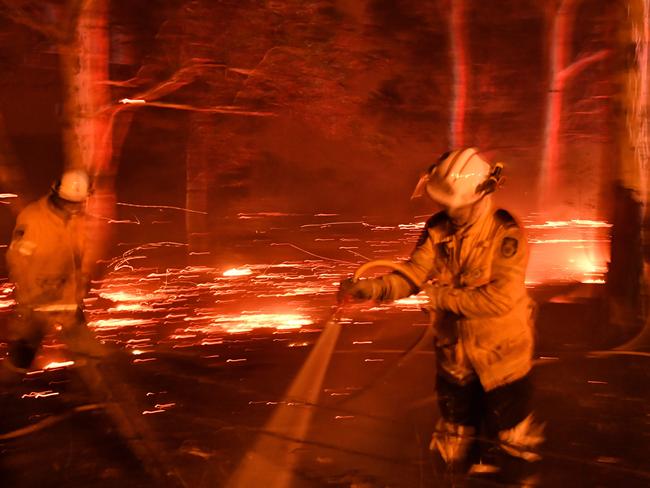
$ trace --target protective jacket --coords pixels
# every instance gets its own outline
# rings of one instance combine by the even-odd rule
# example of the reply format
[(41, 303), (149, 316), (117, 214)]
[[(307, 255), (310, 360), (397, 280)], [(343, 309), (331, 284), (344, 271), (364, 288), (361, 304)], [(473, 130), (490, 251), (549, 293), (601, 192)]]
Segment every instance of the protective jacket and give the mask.
[(486, 391), (516, 380), (526, 375), (531, 367), (533, 344), (532, 303), (524, 284), (528, 253), (526, 241), (522, 228), (507, 211), (488, 209), (476, 222), (459, 230), (455, 229), (444, 212), (436, 214), (428, 221), (416, 247), (404, 267), (418, 282), (413, 283), (402, 274), (396, 272), (377, 279), (375, 298), (384, 301), (399, 299), (423, 290), (430, 296), (429, 306), (436, 334), (435, 343), (439, 372), (462, 385), (477, 376)]
[(86, 291), (88, 276), (82, 269), (85, 227), (83, 215), (68, 215), (56, 208), (48, 195), (26, 206), (18, 216), (11, 243), (6, 255), (10, 279), (15, 285), (15, 296), (19, 307), (26, 307), (39, 311), (71, 311), (80, 306)]

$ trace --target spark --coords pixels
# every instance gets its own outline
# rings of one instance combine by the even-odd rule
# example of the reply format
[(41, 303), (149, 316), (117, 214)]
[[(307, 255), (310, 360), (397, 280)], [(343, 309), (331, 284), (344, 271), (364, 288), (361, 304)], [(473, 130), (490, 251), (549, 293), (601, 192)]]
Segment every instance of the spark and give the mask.
[(112, 318), (108, 319), (102, 319), (90, 322), (88, 324), (89, 327), (104, 330), (111, 330), (118, 329), (126, 327), (133, 327), (143, 325), (151, 325), (155, 323), (151, 320), (139, 319), (123, 319)]
[(155, 407), (157, 409), (167, 409), (175, 406), (177, 404), (175, 403), (168, 403), (164, 404), (156, 404)]
[(332, 258), (327, 257), (313, 253), (290, 243), (272, 243), (271, 246), (288, 246), (305, 253), (311, 256), (328, 261), (346, 263), (351, 264), (355, 264), (349, 261)]
[(288, 213), (276, 212), (259, 212), (255, 213), (238, 213), (238, 218), (241, 219), (261, 218), (268, 217), (283, 217), (298, 216), (302, 216), (303, 214)]
[(18, 196), (17, 194), (9, 193), (0, 193), (0, 198), (17, 198)]
[(45, 370), (56, 369), (63, 368), (74, 365), (76, 363), (73, 361), (64, 361), (60, 362), (54, 361), (49, 363), (42, 368)]
[(114, 302), (140, 302), (160, 299), (163, 296), (159, 294), (134, 294), (122, 290), (113, 292), (107, 291), (103, 291), (99, 293), (100, 297)]
[(567, 238), (547, 239), (537, 239), (531, 238), (528, 242), (535, 244), (550, 244), (573, 243), (589, 243), (602, 242), (604, 243), (609, 241), (605, 239), (598, 240), (592, 239), (571, 239)]
[(47, 391), (35, 392), (31, 392), (28, 394), (24, 394), (20, 397), (23, 399), (26, 398), (32, 398), (36, 399), (41, 398), (45, 398), (59, 395), (59, 393), (51, 390), (45, 390)]
[(120, 312), (143, 311), (153, 311), (154, 309), (153, 307), (145, 306), (139, 303), (134, 303), (130, 304), (121, 304), (116, 307), (112, 307), (107, 310), (109, 313), (114, 312)]
[(195, 210), (182, 207), (163, 205), (149, 205), (137, 204), (121, 202), (117, 202), (116, 205), (120, 206), (124, 206), (140, 208), (160, 209), (175, 210), (181, 211), (189, 213), (193, 213), (207, 215), (207, 212), (203, 211)]
[(341, 222), (330, 222), (318, 224), (306, 224), (299, 226), (302, 228), (314, 227), (325, 228), (335, 225), (360, 225), (364, 227), (372, 227), (371, 225), (365, 222), (361, 221), (343, 221)]
[(223, 272), (223, 276), (230, 277), (251, 275), (253, 273), (251, 269), (249, 268), (232, 268)]
[(399, 226), (398, 226), (400, 230), (419, 230), (423, 228), (425, 224), (425, 222), (420, 222), (416, 223), (404, 224), (399, 224)]
[(124, 98), (120, 100), (119, 101), (120, 104), (124, 104), (141, 105), (146, 103), (146, 100), (142, 99), (134, 99)]
[(530, 224), (525, 227), (531, 229), (541, 229), (548, 228), (552, 229), (557, 228), (565, 228), (571, 226), (583, 227), (600, 228), (609, 228), (613, 225), (603, 221), (590, 220), (584, 219), (573, 219), (568, 221), (547, 221), (543, 224)]

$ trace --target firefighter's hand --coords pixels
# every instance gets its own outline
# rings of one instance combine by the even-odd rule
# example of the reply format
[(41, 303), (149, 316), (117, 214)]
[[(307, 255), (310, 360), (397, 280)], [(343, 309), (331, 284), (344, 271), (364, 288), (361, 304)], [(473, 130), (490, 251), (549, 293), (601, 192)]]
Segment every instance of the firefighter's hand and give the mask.
[(371, 300), (376, 298), (377, 294), (377, 286), (374, 279), (366, 279), (355, 281), (349, 277), (348, 279), (342, 280), (340, 284), (337, 296), (339, 303), (352, 299), (353, 300)]
[(427, 285), (422, 288), (428, 296), (429, 300), (427, 307), (432, 310), (444, 310), (443, 301), (444, 297), (449, 294), (452, 289), (448, 286), (434, 285)]

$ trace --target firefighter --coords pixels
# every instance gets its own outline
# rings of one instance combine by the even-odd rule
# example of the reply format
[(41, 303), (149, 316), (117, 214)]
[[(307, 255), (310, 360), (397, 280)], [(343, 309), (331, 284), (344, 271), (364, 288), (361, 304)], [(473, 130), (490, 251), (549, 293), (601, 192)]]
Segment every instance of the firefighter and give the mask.
[(119, 370), (119, 355), (114, 351), (110, 351), (101, 344), (87, 326), (83, 311), (83, 300), (89, 289), (91, 273), (95, 264), (94, 257), (89, 251), (86, 236), (89, 216), (84, 212), (89, 194), (89, 178), (84, 170), (70, 170), (63, 174), (61, 180), (54, 184), (49, 194), (30, 204), (19, 214), (6, 257), (9, 271), (9, 276), (15, 287), (16, 310), (9, 324), (8, 353), (0, 367), (0, 384), (10, 385), (19, 382), (31, 365), (45, 335), (57, 331), (76, 364), (75, 374), (84, 384), (89, 398), (103, 405), (113, 424), (142, 464), (147, 473), (158, 481), (157, 486), (177, 486), (180, 480), (165, 452), (158, 448), (157, 434), (140, 419), (137, 392), (130, 387)]
[(16, 308), (8, 327), (8, 353), (0, 369), (0, 377), (4, 383), (17, 382), (27, 372), (33, 361), (44, 337), (50, 332), (58, 332), (75, 359), (97, 358), (105, 355), (104, 349), (87, 327), (83, 311), (83, 300), (89, 288), (91, 263), (84, 259), (86, 218), (84, 210), (89, 193), (89, 178), (84, 170), (71, 170), (64, 172), (60, 180), (53, 185), (49, 194), (30, 204), (19, 213), (6, 256), (10, 279), (15, 287)]
[(527, 243), (522, 228), (508, 211), (493, 208), (491, 193), (498, 187), (501, 178), (502, 164), (491, 166), (474, 147), (443, 154), (421, 178), (412, 197), (426, 195), (444, 209), (430, 218), (410, 258), (403, 263), (404, 272), (394, 272), (377, 278), (341, 281), (338, 300), (354, 299), (387, 302), (425, 291), (429, 299), (426, 307), (433, 321), (437, 369), (436, 391), (441, 416), (432, 437), (430, 448), (439, 454), (449, 468), (461, 469), (470, 466), (469, 455), (477, 435), (488, 435), (493, 441), (499, 463), (475, 463), (472, 469), (500, 469), (499, 464), (529, 466), (539, 458), (537, 449), (543, 440), (543, 426), (535, 421), (531, 408), (531, 382), (529, 377), (533, 348), (533, 304), (527, 293), (524, 282), (528, 255)]

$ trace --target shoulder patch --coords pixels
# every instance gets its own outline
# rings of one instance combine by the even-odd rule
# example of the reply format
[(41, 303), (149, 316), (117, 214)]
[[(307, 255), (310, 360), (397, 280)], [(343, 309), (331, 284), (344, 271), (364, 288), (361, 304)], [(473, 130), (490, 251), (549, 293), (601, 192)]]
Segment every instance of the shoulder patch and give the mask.
[(501, 244), (501, 253), (503, 257), (508, 258), (512, 257), (517, 253), (518, 247), (518, 240), (513, 237), (504, 237)]
[(504, 227), (507, 228), (515, 227), (519, 227), (519, 225), (515, 218), (507, 211), (503, 209), (497, 209), (494, 214), (495, 219)]

